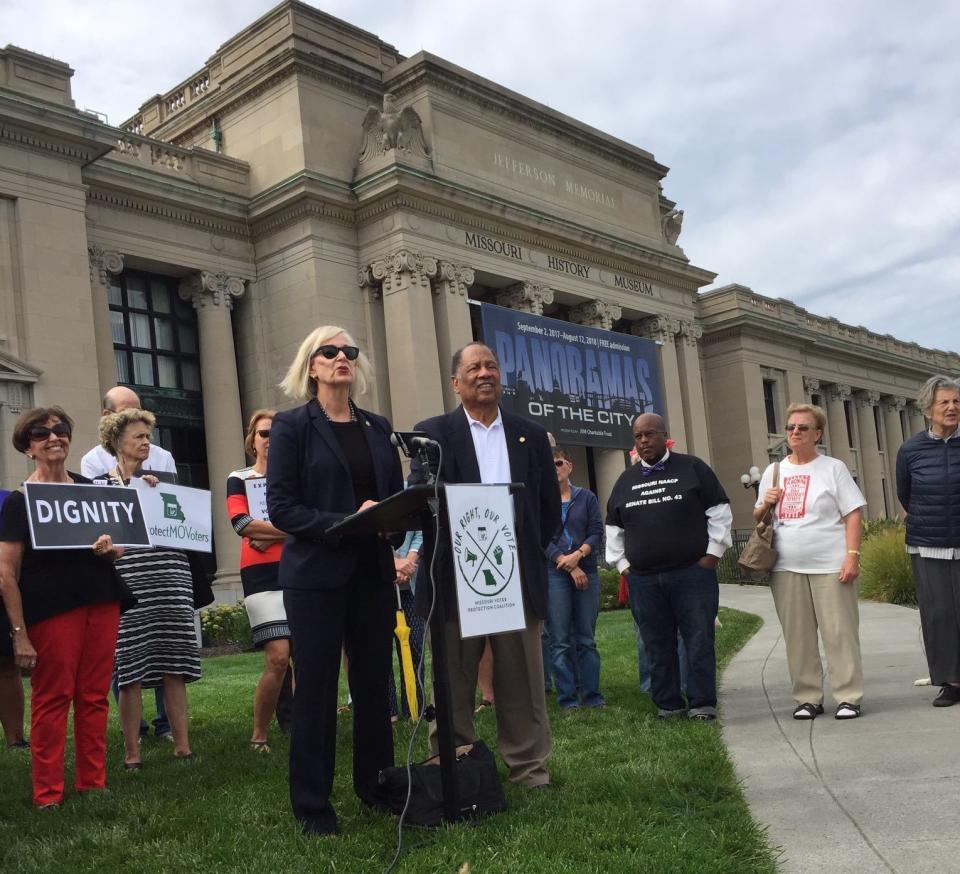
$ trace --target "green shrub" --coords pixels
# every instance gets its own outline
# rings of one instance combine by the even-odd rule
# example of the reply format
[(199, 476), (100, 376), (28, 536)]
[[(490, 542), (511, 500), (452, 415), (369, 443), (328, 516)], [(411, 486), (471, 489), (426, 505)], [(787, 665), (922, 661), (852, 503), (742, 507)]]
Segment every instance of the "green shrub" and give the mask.
[(916, 606), (917, 601), (910, 560), (905, 548), (905, 534), (903, 526), (899, 524), (875, 531), (862, 544), (860, 584), (860, 593), (862, 597), (872, 600), (901, 605)]
[(618, 598), (620, 573), (613, 568), (600, 568), (599, 573), (601, 594), (600, 592), (600, 610), (603, 611), (621, 609)]
[(200, 616), (203, 646), (208, 647), (235, 644), (245, 650), (252, 649), (252, 635), (246, 611), (241, 600), (235, 605), (221, 604), (202, 610)]
[(897, 519), (883, 518), (867, 520), (864, 524), (863, 542), (865, 542), (879, 534), (894, 530), (903, 529), (903, 522)]

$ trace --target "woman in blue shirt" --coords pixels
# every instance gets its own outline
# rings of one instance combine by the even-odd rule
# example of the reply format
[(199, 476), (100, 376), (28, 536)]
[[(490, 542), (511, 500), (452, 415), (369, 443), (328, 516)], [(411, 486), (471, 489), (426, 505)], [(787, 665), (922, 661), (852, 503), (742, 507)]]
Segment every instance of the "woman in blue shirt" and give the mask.
[(563, 526), (559, 534), (545, 550), (549, 563), (548, 626), (552, 666), (558, 706), (563, 708), (604, 706), (605, 702), (600, 692), (600, 656), (595, 643), (595, 628), (599, 609), (600, 587), (596, 556), (600, 551), (604, 529), (602, 516), (596, 496), (589, 489), (573, 486), (569, 480), (574, 467), (567, 452), (558, 446), (553, 452), (561, 494)]

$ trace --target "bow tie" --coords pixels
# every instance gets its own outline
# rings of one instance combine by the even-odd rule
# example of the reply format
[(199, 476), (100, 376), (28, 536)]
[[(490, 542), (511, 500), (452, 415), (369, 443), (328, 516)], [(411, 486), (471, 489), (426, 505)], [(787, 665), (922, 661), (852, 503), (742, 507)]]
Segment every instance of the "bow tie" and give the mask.
[(645, 477), (650, 476), (654, 471), (659, 472), (665, 470), (666, 466), (666, 461), (661, 461), (651, 466), (641, 465), (641, 474)]

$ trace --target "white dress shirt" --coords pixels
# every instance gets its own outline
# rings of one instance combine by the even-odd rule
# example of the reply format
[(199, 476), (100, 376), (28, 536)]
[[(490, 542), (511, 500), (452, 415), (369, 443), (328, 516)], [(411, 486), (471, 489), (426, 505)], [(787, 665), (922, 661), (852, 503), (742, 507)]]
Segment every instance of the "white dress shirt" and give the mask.
[[(113, 469), (117, 463), (117, 459), (100, 446), (96, 446), (83, 456), (80, 467), (80, 472), (82, 476), (92, 479)], [(165, 472), (177, 474), (176, 465), (172, 454), (159, 445), (151, 444), (148, 457), (143, 466), (143, 470)]]
[(506, 439), (501, 413), (498, 408), (497, 417), (489, 427), (471, 417), (464, 407), (474, 446), (482, 484), (499, 484), (512, 482)]

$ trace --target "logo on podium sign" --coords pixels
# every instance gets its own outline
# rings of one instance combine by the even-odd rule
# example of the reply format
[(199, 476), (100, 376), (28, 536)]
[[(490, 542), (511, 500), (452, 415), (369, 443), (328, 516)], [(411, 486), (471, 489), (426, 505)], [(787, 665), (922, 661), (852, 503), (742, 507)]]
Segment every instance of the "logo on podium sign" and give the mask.
[(514, 522), (513, 500), (506, 485), (459, 484), (445, 486), (445, 492), (455, 574), (461, 634), (464, 638), (518, 630), (526, 627)]

